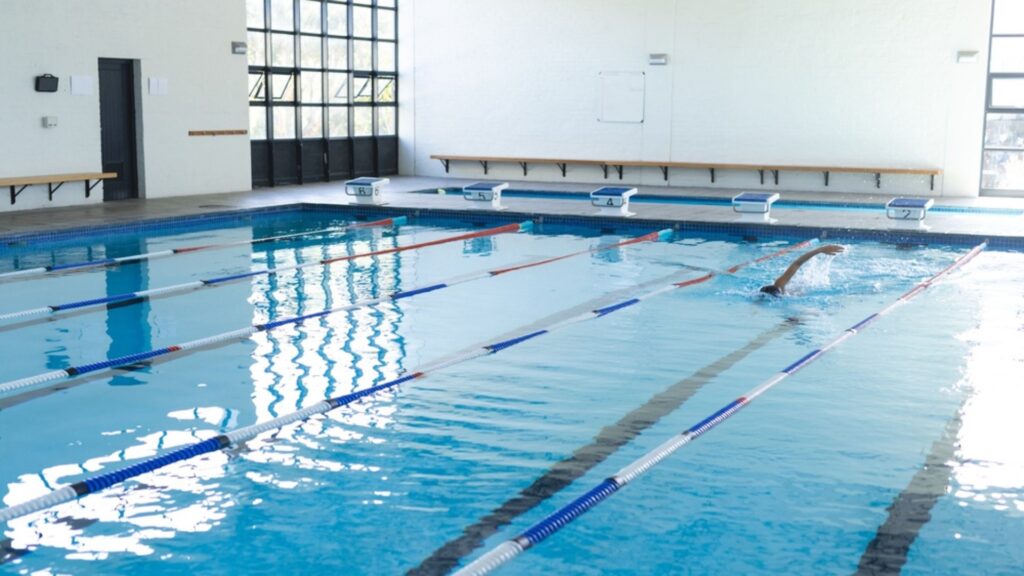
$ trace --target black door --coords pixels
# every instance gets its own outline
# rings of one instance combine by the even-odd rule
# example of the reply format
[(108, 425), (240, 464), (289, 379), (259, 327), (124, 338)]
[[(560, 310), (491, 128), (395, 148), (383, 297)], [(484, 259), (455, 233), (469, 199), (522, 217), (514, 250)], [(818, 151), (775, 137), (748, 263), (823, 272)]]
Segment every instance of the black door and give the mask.
[(135, 106), (135, 89), (133, 65), (132, 60), (112, 59), (99, 59), (99, 86), (101, 121), (102, 167), (104, 172), (114, 172), (118, 174), (117, 178), (104, 181), (104, 201), (138, 198), (136, 151)]

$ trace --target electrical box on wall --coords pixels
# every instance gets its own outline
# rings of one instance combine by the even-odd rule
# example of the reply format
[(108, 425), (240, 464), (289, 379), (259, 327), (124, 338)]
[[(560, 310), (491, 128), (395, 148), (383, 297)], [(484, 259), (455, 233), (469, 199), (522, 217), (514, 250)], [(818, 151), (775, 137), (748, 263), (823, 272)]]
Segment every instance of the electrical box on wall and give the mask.
[(56, 116), (44, 116), (42, 119), (42, 126), (45, 128), (52, 128), (58, 126), (58, 120)]
[(48, 93), (57, 92), (58, 88), (59, 79), (51, 74), (46, 74), (35, 77), (35, 90), (38, 92), (46, 92)]

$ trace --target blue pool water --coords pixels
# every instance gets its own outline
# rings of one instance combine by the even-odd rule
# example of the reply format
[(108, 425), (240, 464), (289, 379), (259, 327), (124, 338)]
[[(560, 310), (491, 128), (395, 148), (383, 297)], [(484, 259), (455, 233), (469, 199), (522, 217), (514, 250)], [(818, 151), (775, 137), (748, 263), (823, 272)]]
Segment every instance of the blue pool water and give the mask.
[[(792, 260), (792, 254), (548, 334), (494, 355), (460, 363), (353, 406), (260, 436), (243, 447), (183, 462), (94, 495), (10, 522), (4, 528), (0, 570), (8, 573), (137, 574), (337, 573), (358, 574), (441, 573), (441, 567), (466, 562), (538, 521), (669, 437), (690, 426), (952, 262), (967, 249), (856, 242), (840, 257), (812, 261), (795, 279), (790, 297), (766, 301), (756, 293)], [(1024, 559), (1024, 456), (1019, 408), (1024, 400), (1024, 253), (987, 251), (960, 271), (767, 393), (742, 412), (503, 569), (501, 574), (850, 574), (863, 562), (913, 574), (1018, 574)], [(601, 252), (283, 328), (165, 360), (0, 396), (0, 493), (6, 507), (99, 473), (387, 380), (508, 336), (666, 284), (702, 274), (681, 264), (719, 269), (772, 252), (802, 238), (753, 242), (706, 233)], [(543, 226), (528, 234), (506, 234), (280, 274), (135, 304), (0, 328), (3, 381), (132, 353), (451, 279), (461, 275), (581, 250), (648, 231)], [(268, 266), (282, 266), (416, 243), (481, 229), (467, 222), (416, 220), (407, 226), (192, 254), (104, 270), (2, 283), (2, 313), (72, 300), (146, 289)], [(235, 223), (107, 235), (0, 249), (0, 271), (316, 229), (346, 223), (345, 213), (295, 212)], [(597, 437), (612, 445), (624, 434), (622, 418), (639, 434), (584, 470), (578, 479), (453, 556), (436, 552)]]

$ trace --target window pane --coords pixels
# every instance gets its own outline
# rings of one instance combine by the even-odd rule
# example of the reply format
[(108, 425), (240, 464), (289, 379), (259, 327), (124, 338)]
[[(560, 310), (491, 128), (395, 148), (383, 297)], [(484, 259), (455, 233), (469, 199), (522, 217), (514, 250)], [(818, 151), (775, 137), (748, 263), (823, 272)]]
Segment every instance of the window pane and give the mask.
[(323, 109), (320, 107), (302, 107), (302, 138), (323, 138)]
[(348, 73), (329, 73), (328, 78), (328, 99), (330, 103), (349, 103), (348, 88)]
[(331, 107), (329, 110), (329, 136), (335, 138), (345, 138), (349, 136), (348, 129), (349, 124), (347, 107)]
[(295, 98), (294, 76), (290, 74), (274, 74), (272, 77), (272, 99), (276, 102), (293, 102)]
[(271, 37), (272, 66), (295, 67), (294, 40), (294, 36), (285, 34), (272, 34)]
[(328, 4), (327, 9), (327, 30), (328, 34), (342, 36), (348, 36), (348, 18), (346, 5), (332, 4)]
[(353, 78), (353, 101), (359, 103), (372, 103), (372, 79), (369, 77), (357, 77), (359, 76)]
[(293, 0), (271, 0), (271, 27), (276, 30), (294, 31), (294, 5)]
[(393, 8), (396, 6), (395, 1), (396, 0), (378, 0), (377, 5), (383, 7), (389, 7)]
[(396, 134), (396, 107), (379, 107), (377, 110), (377, 134), (380, 136), (391, 136)]
[(322, 85), (323, 77), (322, 73), (316, 72), (302, 72), (301, 79), (300, 101), (304, 103), (321, 103), (323, 100), (322, 95), (323, 87)]
[(303, 0), (300, 5), (300, 30), (304, 32), (317, 33), (321, 33), (321, 13), (322, 3), (318, 1), (308, 0)]
[(991, 86), (991, 107), (998, 108), (1024, 109), (1024, 77), (1019, 78), (993, 78)]
[(373, 136), (373, 108), (368, 106), (354, 107), (354, 136)]
[(353, 50), (353, 60), (352, 65), (353, 69), (371, 71), (373, 62), (372, 55), (372, 41), (367, 41), (352, 40)]
[(295, 129), (296, 125), (295, 120), (295, 109), (289, 105), (282, 107), (273, 107), (273, 125), (274, 139), (279, 140), (296, 139)]
[(300, 53), (301, 67), (306, 68), (322, 68), (323, 64), (322, 58), (321, 37), (312, 37), (304, 36), (300, 38)]
[(395, 78), (381, 77), (376, 79), (376, 102), (381, 103), (395, 103)]
[(246, 0), (247, 18), (247, 26), (251, 28), (265, 28), (264, 0)]
[(353, 6), (352, 10), (353, 22), (353, 36), (369, 38), (373, 36), (373, 8), (358, 6)]
[(982, 187), (986, 189), (1017, 190), (1024, 191), (1024, 152), (998, 151), (986, 151), (984, 155), (984, 163), (982, 175)]
[(1024, 1), (1020, 0), (995, 0), (993, 22), (993, 34), (1024, 34)]
[(249, 126), (250, 138), (253, 140), (266, 140), (267, 134), (266, 107), (256, 106), (250, 107), (249, 118)]
[(266, 95), (265, 75), (262, 72), (260, 73), (249, 73), (249, 101), (264, 102)]
[(396, 38), (395, 17), (395, 12), (388, 10), (377, 10), (377, 38), (392, 40)]
[(333, 69), (348, 69), (348, 40), (334, 39), (329, 38), (327, 41), (328, 56), (327, 67)]
[(1019, 148), (1024, 150), (1024, 114), (988, 114), (986, 123), (985, 146), (1001, 148)]
[(1024, 38), (1019, 37), (1005, 38), (996, 37), (992, 39), (991, 63), (991, 72), (999, 73), (1024, 72)]
[(377, 46), (378, 52), (378, 70), (386, 72), (396, 72), (396, 62), (395, 58), (396, 50), (396, 44), (387, 42), (379, 42)]
[(266, 62), (265, 40), (266, 36), (264, 32), (249, 32), (247, 36), (248, 64), (255, 66), (264, 66)]

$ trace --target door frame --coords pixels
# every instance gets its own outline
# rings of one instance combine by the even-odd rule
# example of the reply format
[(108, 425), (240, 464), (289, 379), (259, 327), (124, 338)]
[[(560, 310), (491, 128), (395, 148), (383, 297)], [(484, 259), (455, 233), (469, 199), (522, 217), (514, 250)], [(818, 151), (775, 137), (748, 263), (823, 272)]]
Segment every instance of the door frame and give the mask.
[[(138, 199), (145, 198), (144, 183), (144, 166), (142, 150), (142, 101), (141, 70), (140, 61), (136, 59), (122, 58), (100, 57), (97, 61), (97, 73), (106, 64), (118, 64), (128, 70), (127, 84), (130, 90), (127, 100), (132, 109), (128, 115), (130, 126), (129, 132), (131, 141), (128, 146), (128, 151), (131, 157), (131, 162), (134, 168), (130, 183), (131, 189), (135, 191), (135, 196), (126, 199)], [(102, 98), (102, 84), (97, 76), (98, 98), (97, 104)], [(102, 131), (102, 110), (100, 116), (100, 128)], [(104, 190), (104, 202), (108, 201)], [(102, 162), (102, 142), (101, 144), (101, 164)]]

